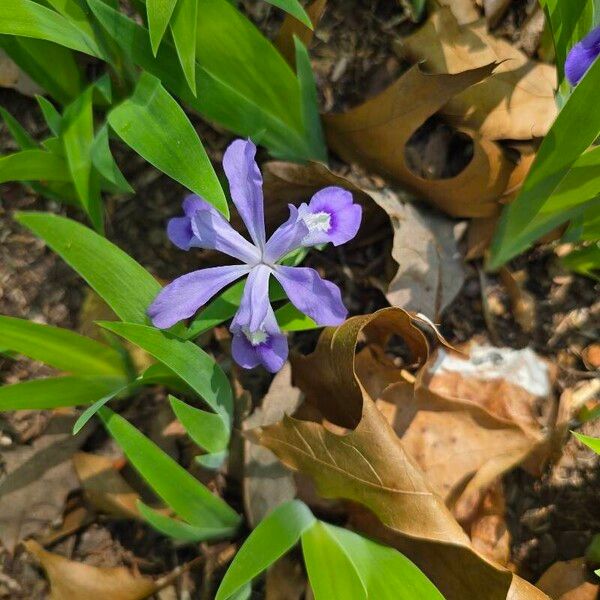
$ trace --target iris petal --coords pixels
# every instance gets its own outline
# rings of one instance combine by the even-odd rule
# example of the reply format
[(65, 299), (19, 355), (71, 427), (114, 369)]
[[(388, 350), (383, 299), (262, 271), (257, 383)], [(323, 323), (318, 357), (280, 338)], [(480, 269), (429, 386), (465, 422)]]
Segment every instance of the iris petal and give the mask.
[(303, 245), (304, 238), (308, 235), (309, 231), (305, 223), (299, 217), (298, 209), (292, 205), (289, 205), (290, 215), (287, 221), (276, 230), (269, 239), (266, 244), (263, 258), (267, 262), (273, 264), (290, 252)]
[(260, 248), (264, 247), (265, 239), (264, 205), (262, 187), (262, 176), (255, 160), (256, 146), (249, 140), (239, 140), (234, 141), (227, 149), (223, 158), (223, 167), (229, 183), (231, 197), (255, 245)]

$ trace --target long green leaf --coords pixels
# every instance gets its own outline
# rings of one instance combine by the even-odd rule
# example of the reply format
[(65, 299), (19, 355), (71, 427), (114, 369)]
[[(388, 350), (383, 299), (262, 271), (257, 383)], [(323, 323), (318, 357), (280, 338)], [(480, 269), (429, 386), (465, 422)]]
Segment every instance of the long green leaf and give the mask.
[(229, 214), (225, 196), (215, 172), (195, 130), (182, 109), (163, 87), (158, 79), (147, 73), (142, 73), (132, 97), (128, 99), (112, 110), (108, 117), (109, 124), (123, 140), (149, 162), (168, 175), (203, 197), (225, 215)]
[(120, 191), (127, 193), (133, 193), (134, 191), (121, 172), (112, 155), (109, 144), (108, 127), (105, 123), (97, 132), (91, 148), (91, 157), (93, 165), (103, 177)]
[(99, 322), (102, 327), (124, 338), (143, 349), (165, 365), (175, 373), (193, 389), (215, 412), (220, 417), (219, 421), (222, 425), (221, 431), (215, 433), (217, 439), (229, 439), (229, 428), (233, 407), (231, 387), (225, 374), (210, 356), (192, 342), (181, 340), (166, 332), (150, 327), (131, 323), (109, 322)]
[(147, 0), (146, 3), (148, 23), (152, 48), (154, 54), (156, 55), (159, 46), (170, 20), (177, 1), (178, 0)]
[(20, 149), (34, 149), (38, 147), (38, 145), (35, 141), (23, 127), (7, 110), (0, 106), (0, 114), (11, 135), (18, 145)]
[(111, 400), (127, 389), (127, 385), (123, 385), (123, 386), (109, 392), (105, 395), (94, 402), (91, 406), (87, 407), (84, 411), (78, 418), (73, 427), (72, 433), (75, 435), (82, 429), (93, 416), (99, 412), (102, 407), (103, 407)]
[(587, 446), (595, 452), (595, 453), (600, 454), (600, 438), (596, 438), (576, 432), (573, 432), (573, 434), (579, 441)]
[(236, 527), (211, 528), (194, 526), (179, 520), (173, 519), (151, 508), (139, 500), (137, 506), (142, 517), (155, 529), (161, 533), (173, 539), (186, 542), (213, 541), (230, 537), (235, 533)]
[(160, 284), (138, 263), (115, 245), (83, 225), (66, 218), (46, 213), (34, 212), (26, 212), (16, 214), (16, 219), (40, 237), (88, 282), (122, 320), (137, 323), (149, 322), (145, 311), (161, 289)]
[[(496, 269), (516, 255), (526, 249), (540, 236), (551, 229), (540, 230), (537, 224), (537, 219), (548, 219), (548, 214), (543, 212), (544, 205), (556, 190), (579, 158), (594, 141), (600, 133), (600, 111), (595, 110), (597, 103), (597, 91), (600, 87), (600, 60), (597, 60), (573, 92), (567, 103), (559, 114), (550, 131), (544, 139), (520, 193), (514, 202), (504, 208), (491, 248), (491, 255), (488, 268)], [(563, 220), (550, 220), (551, 226), (557, 226), (571, 218), (565, 211)]]
[(43, 150), (33, 149), (29, 149), (0, 157), (0, 183), (4, 183), (10, 181), (70, 181), (71, 177), (65, 160), (61, 157), (57, 155)]
[(367, 591), (352, 561), (339, 542), (333, 537), (324, 523), (316, 522), (301, 535), (304, 560), (315, 600), (327, 600), (335, 598), (351, 598), (355, 600), (367, 600)]
[(164, 39), (156, 59), (152, 53), (147, 30), (121, 14), (112, 10), (101, 0), (87, 0), (95, 15), (131, 61), (159, 78), (165, 87), (187, 104), (201, 113), (208, 119), (216, 122), (240, 135), (251, 137), (270, 148), (275, 155), (290, 159), (305, 160), (313, 156), (303, 133), (298, 80), (276, 49), (226, 0), (199, 0), (196, 58), (196, 86), (203, 91), (196, 98), (186, 82), (179, 74), (177, 51), (169, 41)]
[(61, 122), (61, 134), (67, 159), (75, 187), (80, 201), (95, 229), (101, 232), (103, 228), (102, 206), (99, 185), (92, 170), (92, 146), (94, 138), (93, 108), (92, 104), (93, 86), (89, 86), (84, 93), (79, 96), (66, 109)]
[(121, 356), (115, 349), (70, 330), (43, 324), (36, 323), (28, 320), (5, 316), (0, 316), (0, 345), (4, 347), (63, 371), (81, 375), (103, 375), (122, 376), (126, 374)]
[(218, 453), (227, 447), (229, 439), (229, 433), (227, 429), (222, 427), (221, 417), (213, 413), (207, 412), (189, 405), (170, 395), (169, 399), (173, 410), (177, 418), (181, 423), (189, 436), (195, 443), (206, 450), (211, 453)]
[(297, 0), (265, 0), (269, 3), (280, 8), (298, 20), (311, 30), (314, 28), (311, 20), (302, 6)]
[(244, 543), (234, 558), (219, 587), (215, 600), (226, 600), (231, 597), (242, 588), (295, 545), (302, 534), (317, 521), (304, 503), (295, 500), (282, 504), (261, 521)]
[(0, 387), (0, 411), (25, 410), (44, 410), (56, 408), (89, 404), (120, 388), (123, 383), (123, 379), (107, 377), (91, 377), (65, 376), (34, 380), (7, 386)]
[(171, 29), (176, 50), (185, 76), (192, 93), (196, 96), (196, 48), (198, 13), (198, 0), (179, 0), (175, 9), (171, 22)]
[(0, 34), (5, 34), (42, 39), (107, 60), (109, 60), (96, 41), (85, 34), (64, 17), (56, 12), (30, 0), (11, 0), (3, 3), (2, 10), (0, 14)]
[(122, 417), (103, 407), (99, 413), (107, 429), (122, 449), (130, 462), (161, 499), (180, 517), (196, 527), (213, 528), (237, 527), (241, 518), (223, 501), (212, 493), (200, 482), (149, 439)]
[(0, 45), (20, 68), (25, 72), (56, 100), (62, 104), (67, 104), (83, 90), (83, 80), (80, 69), (71, 50), (48, 41), (24, 37), (0, 36)]
[(62, 116), (52, 103), (44, 97), (37, 95), (36, 99), (46, 122), (51, 132), (57, 137), (61, 135), (62, 123)]
[(395, 549), (381, 545), (349, 530), (323, 523), (322, 525), (329, 535), (338, 542), (354, 565), (367, 591), (368, 598), (375, 598), (379, 600), (443, 600), (443, 596), (416, 565)]

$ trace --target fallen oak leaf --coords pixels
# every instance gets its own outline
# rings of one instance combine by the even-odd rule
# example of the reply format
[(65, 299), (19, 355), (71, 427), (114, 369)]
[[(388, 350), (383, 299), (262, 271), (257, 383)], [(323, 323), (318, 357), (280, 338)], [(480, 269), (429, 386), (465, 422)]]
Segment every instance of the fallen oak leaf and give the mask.
[(586, 572), (586, 563), (585, 558), (576, 558), (571, 560), (557, 562), (550, 566), (542, 575), (536, 584), (541, 589), (546, 593), (554, 600), (596, 600), (599, 589), (598, 585), (587, 581)]
[(546, 135), (558, 113), (554, 93), (557, 83), (555, 66), (532, 60), (506, 40), (488, 33), (486, 21), (482, 19), (472, 23), (460, 25), (448, 7), (441, 7), (432, 13), (424, 25), (411, 35), (396, 44), (396, 52), (414, 62), (425, 62), (426, 68), (434, 73), (458, 73), (492, 63), (500, 63), (493, 76), (465, 90), (451, 98), (441, 111), (455, 126), (468, 128), (478, 131), (483, 138), (494, 140), (508, 139), (515, 140), (525, 140)]
[(448, 600), (478, 597), (484, 588), (490, 600), (512, 599), (529, 600), (546, 596), (507, 570), (488, 561), (472, 548), (468, 538), (441, 499), (429, 489), (423, 476), (384, 417), (378, 410), (354, 372), (354, 356), (359, 336), (363, 333), (369, 338), (381, 340), (393, 333), (403, 336), (418, 363), (427, 357), (427, 342), (406, 311), (390, 308), (365, 316), (352, 318), (338, 328), (324, 330), (315, 353), (307, 357), (294, 357), (294, 378), (310, 400), (334, 425), (354, 428), (342, 436), (319, 424), (286, 417), (280, 423), (249, 432), (256, 441), (274, 451), (285, 464), (312, 477), (322, 495), (329, 498), (345, 498), (368, 507), (379, 520), (378, 533), (406, 553), (428, 575)]
[(418, 176), (408, 167), (404, 149), (412, 135), (426, 120), (439, 110), (454, 96), (490, 76), (495, 68), (494, 63), (489, 65), (455, 74), (428, 75), (416, 67), (412, 68), (381, 93), (355, 108), (340, 114), (328, 114), (324, 116), (325, 134), (330, 145), (347, 163), (355, 162), (400, 184), (431, 202), (452, 216), (485, 217), (499, 213), (497, 201), (504, 193), (514, 166), (497, 143), (472, 135), (473, 155), (469, 163), (458, 175), (449, 178), (430, 180)]
[(59, 555), (46, 551), (35, 540), (29, 540), (23, 543), (28, 552), (32, 554), (40, 563), (47, 575), (51, 588), (50, 600), (89, 600), (93, 598), (106, 598), (112, 600), (143, 600), (158, 590), (158, 585), (150, 578), (132, 574), (128, 569), (121, 567), (102, 568), (69, 560)]

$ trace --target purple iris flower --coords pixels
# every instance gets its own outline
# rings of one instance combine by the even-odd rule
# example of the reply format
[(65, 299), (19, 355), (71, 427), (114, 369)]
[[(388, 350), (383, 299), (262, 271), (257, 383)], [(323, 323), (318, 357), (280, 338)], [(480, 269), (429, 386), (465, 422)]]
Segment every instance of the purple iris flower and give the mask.
[(565, 73), (568, 80), (574, 87), (583, 77), (600, 53), (600, 25), (594, 29), (570, 50), (565, 62)]
[(269, 278), (271, 274), (278, 280), (292, 303), (321, 326), (337, 325), (345, 320), (347, 313), (338, 286), (321, 278), (313, 268), (291, 267), (279, 264), (284, 257), (297, 248), (330, 242), (336, 245), (343, 244), (355, 236), (359, 228), (362, 215), (361, 207), (353, 202), (351, 193), (339, 187), (324, 188), (314, 195), (309, 203), (297, 208), (290, 204), (290, 218), (267, 239), (265, 231), (262, 177), (255, 160), (256, 148), (252, 141), (236, 140), (227, 148), (223, 160), (223, 167), (229, 182), (231, 197), (249, 233), (252, 243), (237, 232), (217, 210), (199, 196), (190, 194), (183, 202), (184, 216), (170, 219), (167, 229), (170, 240), (181, 249), (199, 248), (218, 250), (240, 261), (239, 265), (213, 267), (192, 272), (176, 279), (162, 290), (147, 311), (156, 327), (167, 328), (191, 316), (223, 288), (243, 276), (247, 278), (239, 308), (231, 323), (233, 357), (243, 368), (252, 368), (261, 364), (272, 373), (278, 371), (287, 359), (288, 351), (287, 339), (280, 330), (268, 297)]

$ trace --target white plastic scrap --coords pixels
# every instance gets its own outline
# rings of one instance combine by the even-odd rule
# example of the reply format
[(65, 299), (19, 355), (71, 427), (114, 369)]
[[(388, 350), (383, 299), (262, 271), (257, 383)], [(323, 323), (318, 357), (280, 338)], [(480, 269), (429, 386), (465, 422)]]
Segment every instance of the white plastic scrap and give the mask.
[(431, 373), (452, 372), (457, 372), (466, 377), (486, 381), (497, 379), (502, 379), (519, 386), (536, 396), (547, 396), (551, 390), (550, 376), (547, 364), (529, 348), (518, 350), (488, 346), (473, 345), (470, 349), (470, 356), (467, 360), (440, 348), (435, 363), (430, 369)]

